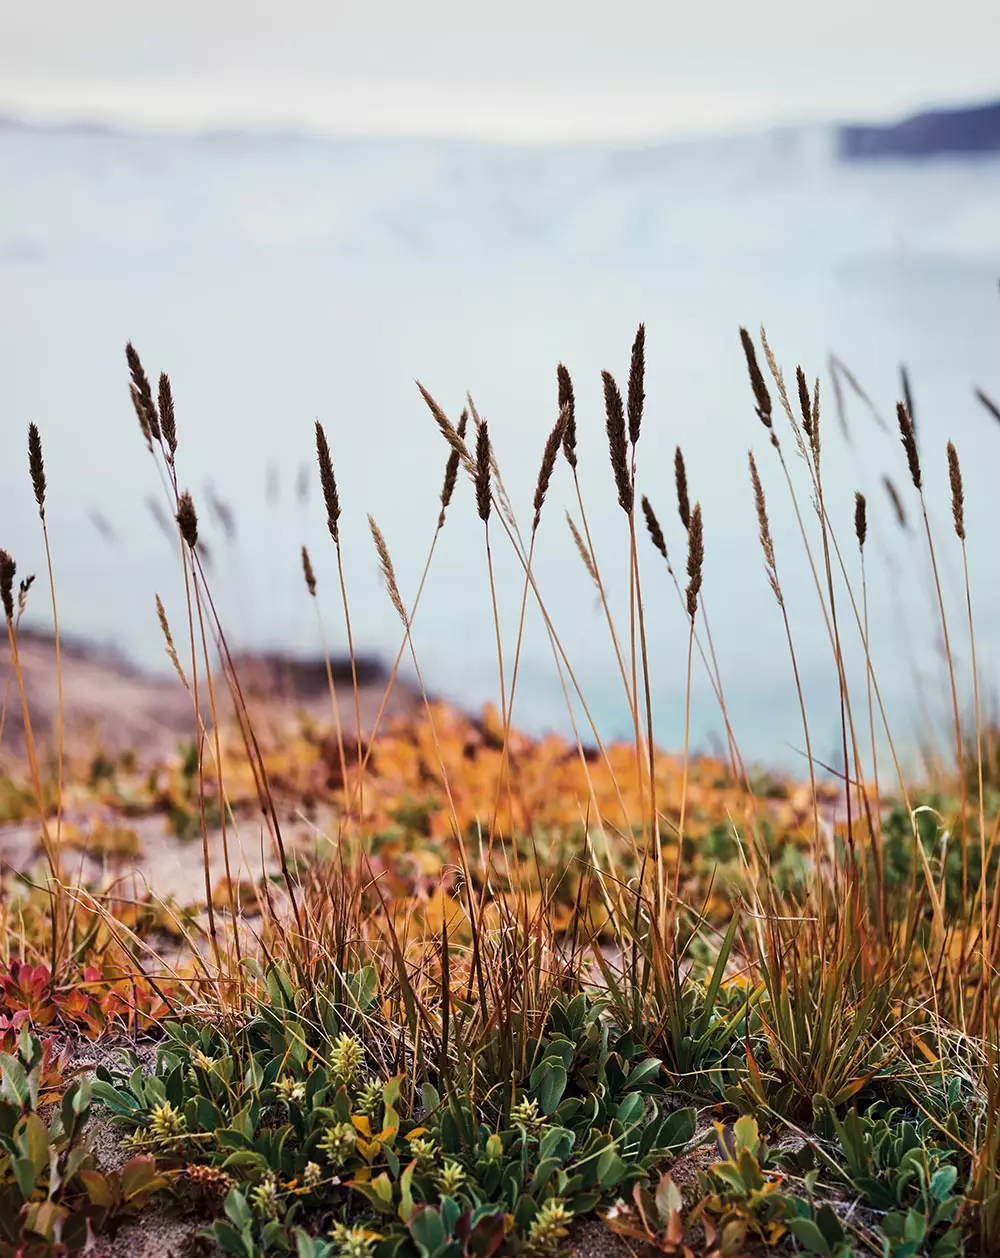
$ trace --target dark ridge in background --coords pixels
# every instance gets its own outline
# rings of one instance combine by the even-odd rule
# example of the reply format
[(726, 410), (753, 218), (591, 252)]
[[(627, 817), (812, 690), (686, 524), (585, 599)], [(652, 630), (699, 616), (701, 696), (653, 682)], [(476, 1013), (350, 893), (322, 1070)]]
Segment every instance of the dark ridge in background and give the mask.
[(839, 131), (839, 155), (842, 160), (851, 161), (891, 158), (919, 159), (949, 155), (991, 154), (1000, 152), (1000, 100), (975, 106), (920, 113), (893, 125), (843, 125)]

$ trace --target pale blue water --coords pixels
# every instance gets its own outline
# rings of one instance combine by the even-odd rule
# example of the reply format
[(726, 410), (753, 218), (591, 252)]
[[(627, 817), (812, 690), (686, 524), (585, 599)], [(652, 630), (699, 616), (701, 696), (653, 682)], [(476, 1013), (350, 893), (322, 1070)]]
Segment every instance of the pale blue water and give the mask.
[[(297, 469), (312, 457), (312, 418), (321, 417), (331, 439), (344, 509), (342, 528), (355, 634), (362, 646), (394, 654), (401, 631), (382, 589), (365, 514), (378, 518), (410, 601), (430, 542), (446, 450), (412, 382), (418, 376), (456, 418), (467, 388), (487, 418), (510, 493), (525, 527), (542, 445), (555, 416), (555, 363), (566, 361), (577, 385), (582, 485), (604, 575), (627, 636), (627, 531), (612, 488), (604, 441), (600, 369), (608, 367), (624, 382), (636, 323), (647, 322), (647, 406), (638, 477), (660, 513), (679, 569), (685, 547), (673, 503), (673, 448), (680, 442), (706, 522), (706, 599), (735, 727), (747, 754), (793, 763), (802, 738), (780, 622), (762, 570), (745, 464), (748, 445), (759, 453), (818, 751), (833, 756), (837, 740), (836, 680), (778, 469), (751, 408), (736, 328), (763, 324), (791, 379), (797, 360), (824, 379), (831, 349), (849, 364), (890, 421), (904, 359), (912, 373), (928, 482), (950, 598), (962, 592), (946, 497), (945, 442), (953, 437), (963, 459), (980, 656), (987, 673), (1000, 648), (994, 513), (1000, 430), (971, 397), (973, 383), (1000, 395), (1000, 161), (840, 166), (821, 131), (629, 152), (514, 152), (458, 146), (267, 139), (132, 138), (0, 128), (0, 537), (26, 572), (44, 564), (24, 455), (24, 429), (34, 419), (45, 441), (58, 589), (66, 629), (118, 642), (148, 664), (163, 658), (152, 598), (158, 590), (179, 625), (181, 588), (175, 560), (145, 505), (161, 489), (127, 398), (123, 343), (132, 337), (150, 372), (170, 371), (178, 408), (181, 477), (202, 503), (203, 530), (220, 561), (228, 549), (203, 502), (208, 480), (234, 505), (240, 537), (215, 585), (235, 645), (315, 648), (317, 638), (297, 559), (303, 540), (312, 548), (329, 624), (343, 646), (333, 558), (311, 474), (308, 503), (295, 500)], [(906, 490), (899, 444), (850, 403), (853, 444), (840, 438), (827, 388), (825, 422), (828, 501), (853, 566), (853, 490), (872, 495), (871, 606), (873, 650), (883, 691), (903, 733), (912, 729), (914, 660), (929, 671), (929, 701), (940, 701), (935, 629), (921, 549), (896, 531), (879, 479), (886, 470)], [(467, 483), (461, 483), (414, 630), (427, 685), (473, 704), (497, 696), (496, 662), (481, 530)], [(625, 708), (603, 621), (566, 527), (564, 508), (577, 509), (567, 468), (557, 468), (536, 550), (539, 585), (603, 734), (623, 731)], [(640, 538), (658, 737), (675, 744), (682, 733), (686, 624), (656, 556)], [(526, 726), (568, 728), (561, 686), (536, 608), (530, 606), (515, 715)], [(513, 655), (522, 579), (498, 528), (493, 537), (508, 665)], [(692, 730), (701, 746), (720, 728), (714, 700), (696, 668)], [(98, 507), (118, 538), (106, 542), (88, 518)], [(952, 617), (957, 654), (967, 656), (958, 600)], [(278, 504), (265, 493), (270, 463), (278, 465)]]

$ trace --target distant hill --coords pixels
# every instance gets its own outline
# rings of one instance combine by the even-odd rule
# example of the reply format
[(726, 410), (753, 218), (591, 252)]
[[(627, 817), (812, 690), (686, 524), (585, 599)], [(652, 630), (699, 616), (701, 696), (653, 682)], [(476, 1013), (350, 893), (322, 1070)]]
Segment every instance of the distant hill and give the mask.
[(892, 158), (919, 159), (955, 154), (981, 154), (1000, 153), (1000, 101), (974, 106), (921, 113), (893, 125), (846, 125), (839, 128), (838, 151), (840, 159), (850, 161)]

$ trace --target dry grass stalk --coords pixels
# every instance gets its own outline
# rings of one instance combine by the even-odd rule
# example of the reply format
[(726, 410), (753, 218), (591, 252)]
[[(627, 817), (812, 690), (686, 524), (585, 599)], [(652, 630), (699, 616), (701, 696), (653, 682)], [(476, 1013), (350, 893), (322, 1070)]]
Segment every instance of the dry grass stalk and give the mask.
[(41, 520), (45, 521), (45, 508), (46, 480), (41, 442), (38, 428), (34, 423), (30, 423), (28, 429), (29, 470), (33, 488)]
[(306, 545), (301, 546), (301, 559), (304, 577), (308, 592), (314, 599), (316, 596), (317, 585), (314, 571)]
[(568, 369), (560, 362), (557, 367), (558, 393), (558, 403), (560, 412), (567, 411), (567, 420), (563, 435), (563, 449), (567, 462), (574, 471), (577, 466), (575, 406), (575, 399), (572, 381)]
[(177, 674), (185, 688), (190, 691), (190, 687), (179, 660), (179, 658), (169, 625), (164, 606), (158, 593), (155, 598), (158, 621), (165, 641), (165, 650)]
[(773, 540), (770, 528), (765, 495), (752, 451), (748, 457), (759, 531), (759, 538), (765, 558), (765, 566), (770, 586), (780, 607), (784, 610), (784, 599), (777, 573)]
[(540, 522), (541, 512), (553, 472), (556, 458), (563, 439), (565, 428), (568, 418), (568, 407), (564, 407), (548, 437), (543, 452), (543, 456), (538, 475), (533, 502), (534, 514), (532, 529), (537, 529)]
[(176, 518), (182, 537), (189, 547), (194, 551), (198, 541), (198, 520), (192, 497), (189, 491), (183, 491), (178, 500)]
[(911, 479), (918, 492), (922, 490), (922, 476), (917, 445), (912, 420), (904, 402), (898, 402), (897, 407), (897, 416), (902, 443), (906, 456)]
[(149, 382), (138, 354), (131, 342), (127, 342), (126, 357), (131, 379), (130, 389), (133, 402), (144, 436), (150, 445), (152, 440), (161, 441), (161, 431), (159, 418)]
[(686, 602), (688, 615), (693, 621), (697, 611), (698, 601), (702, 584), (704, 551), (702, 516), (700, 503), (696, 503), (693, 509), (688, 534), (688, 556), (687, 565), (688, 583), (686, 591)]
[(856, 491), (855, 496), (855, 531), (860, 551), (864, 549), (867, 533), (867, 508), (865, 495), (860, 492)]
[(177, 438), (174, 405), (170, 380), (166, 373), (160, 373), (158, 391), (160, 421), (163, 435), (168, 447), (168, 461), (173, 464), (177, 446)]
[(611, 463), (616, 484), (619, 503), (624, 511), (630, 514), (633, 508), (633, 490), (628, 471), (627, 441), (625, 415), (621, 396), (618, 386), (610, 372), (604, 371), (602, 375), (605, 396), (606, 424)]
[(966, 535), (964, 517), (964, 490), (961, 470), (956, 448), (950, 440), (947, 445), (947, 453), (952, 504), (952, 511), (956, 535), (960, 540), (965, 541)]
[(627, 406), (629, 439), (634, 448), (639, 438), (645, 397), (644, 388), (645, 362), (645, 325), (640, 323), (634, 341), (631, 354), (627, 396)]
[(574, 542), (589, 576), (600, 591), (601, 583), (593, 559), (571, 515), (566, 511), (566, 517)]
[[(446, 512), (452, 498), (456, 485), (460, 456), (457, 449), (451, 448), (446, 465), (444, 480), (440, 496), (441, 506), (438, 523), (438, 529), (443, 526)], [(468, 423), (468, 411), (463, 409), (456, 434), (463, 442)]]
[(408, 627), (408, 619), (406, 611), (399, 589), (390, 555), (384, 538), (373, 516), (369, 514), (368, 519), (371, 533), (379, 559), (382, 573), (385, 580), (391, 601), (405, 626)]
[(678, 513), (685, 530), (689, 530), (691, 515), (688, 486), (685, 462), (681, 448), (678, 444), (675, 451), (675, 481), (678, 509)]
[(315, 422), (315, 436), (317, 456), (322, 490), (326, 509), (328, 530), (335, 544), (339, 547), (339, 521), (341, 510), (329, 446), (322, 424), (317, 418)]
[(480, 518), (485, 524), (489, 520), (491, 505), (491, 450), (487, 424), (483, 420), (478, 427), (476, 448), (475, 488), (477, 509)]

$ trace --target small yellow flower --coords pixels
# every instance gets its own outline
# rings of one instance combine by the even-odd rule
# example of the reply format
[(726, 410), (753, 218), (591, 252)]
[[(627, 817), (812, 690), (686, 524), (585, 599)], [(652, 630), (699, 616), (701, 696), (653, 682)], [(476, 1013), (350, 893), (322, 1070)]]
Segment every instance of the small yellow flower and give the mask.
[(445, 1161), (443, 1169), (435, 1179), (435, 1183), (442, 1195), (453, 1197), (460, 1191), (467, 1179), (467, 1173), (461, 1165), (454, 1161)]
[(350, 1123), (339, 1123), (326, 1129), (322, 1140), (319, 1146), (334, 1167), (341, 1167), (356, 1147), (356, 1132)]
[(295, 1080), (289, 1076), (284, 1076), (275, 1083), (275, 1090), (280, 1100), (286, 1103), (300, 1103), (305, 1100), (306, 1088), (303, 1082)]

